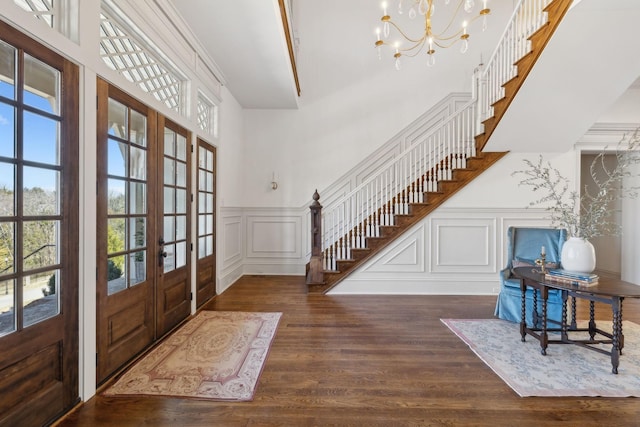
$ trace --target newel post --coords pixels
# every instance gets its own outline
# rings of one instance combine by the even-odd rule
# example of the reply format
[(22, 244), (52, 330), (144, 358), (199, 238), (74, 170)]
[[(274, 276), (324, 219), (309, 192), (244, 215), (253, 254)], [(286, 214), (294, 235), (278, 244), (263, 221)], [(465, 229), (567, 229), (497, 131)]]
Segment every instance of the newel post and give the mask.
[(313, 195), (313, 201), (310, 206), (311, 222), (311, 256), (306, 277), (306, 285), (313, 285), (324, 284), (322, 253), (322, 225), (321, 220), (322, 206), (319, 202), (320, 197), (316, 189)]

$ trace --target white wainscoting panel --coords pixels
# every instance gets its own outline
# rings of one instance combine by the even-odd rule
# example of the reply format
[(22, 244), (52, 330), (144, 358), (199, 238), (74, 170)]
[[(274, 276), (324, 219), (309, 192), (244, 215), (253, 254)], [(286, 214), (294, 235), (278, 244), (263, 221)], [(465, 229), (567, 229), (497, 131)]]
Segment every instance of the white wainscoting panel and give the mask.
[(435, 217), (430, 221), (431, 229), (431, 244), (432, 254), (430, 262), (432, 273), (453, 273), (457, 272), (472, 273), (488, 273), (495, 272), (495, 259), (496, 235), (495, 230), (496, 218), (441, 218)]
[(425, 258), (424, 254), (425, 226), (417, 226), (404, 236), (393, 242), (376, 263), (370, 263), (363, 266), (362, 271), (374, 273), (379, 272), (425, 272)]
[(301, 217), (277, 217), (261, 215), (259, 216), (251, 215), (247, 217), (247, 258), (300, 258), (302, 253), (301, 242)]

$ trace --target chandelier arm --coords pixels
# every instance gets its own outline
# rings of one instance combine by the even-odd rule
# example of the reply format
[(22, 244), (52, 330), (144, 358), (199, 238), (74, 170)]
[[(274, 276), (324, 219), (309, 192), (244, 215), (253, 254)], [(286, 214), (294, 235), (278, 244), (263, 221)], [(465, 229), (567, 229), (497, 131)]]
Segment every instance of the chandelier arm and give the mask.
[[(452, 25), (462, 6), (465, 0), (460, 0), (457, 7), (450, 20), (446, 27), (440, 33), (440, 35), (445, 34), (449, 29)], [(434, 35), (434, 38), (437, 38), (442, 39), (439, 35)], [(429, 19), (431, 19), (431, 16), (429, 16)]]
[[(446, 32), (448, 28), (438, 34), (433, 34), (434, 40), (450, 40), (455, 38), (459, 38), (462, 34), (463, 33), (463, 29), (459, 30), (455, 33), (447, 37), (442, 36)], [(470, 19), (467, 26), (468, 29), (471, 25), (471, 24), (484, 15), (479, 14)]]
[(405, 34), (400, 28), (398, 25), (393, 22), (393, 21), (389, 20), (388, 22), (408, 41), (414, 43), (418, 43), (423, 42), (427, 39), (428, 34), (425, 33), (421, 38), (417, 39), (413, 39)]

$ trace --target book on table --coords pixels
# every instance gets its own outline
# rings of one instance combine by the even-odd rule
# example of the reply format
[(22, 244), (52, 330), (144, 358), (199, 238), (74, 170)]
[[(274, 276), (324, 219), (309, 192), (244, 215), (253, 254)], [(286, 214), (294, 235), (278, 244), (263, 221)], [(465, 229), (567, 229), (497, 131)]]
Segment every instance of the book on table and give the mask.
[(545, 280), (555, 281), (555, 282), (575, 285), (580, 286), (592, 286), (598, 284), (599, 277), (597, 274), (576, 272), (560, 269), (551, 269), (545, 275)]

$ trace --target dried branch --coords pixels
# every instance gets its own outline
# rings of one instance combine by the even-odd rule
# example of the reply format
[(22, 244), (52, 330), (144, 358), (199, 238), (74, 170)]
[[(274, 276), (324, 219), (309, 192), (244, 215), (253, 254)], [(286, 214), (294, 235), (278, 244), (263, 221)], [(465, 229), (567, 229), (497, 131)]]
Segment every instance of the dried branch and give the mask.
[(581, 237), (586, 239), (606, 235), (617, 235), (621, 233), (620, 225), (613, 221), (611, 206), (614, 201), (624, 198), (637, 198), (640, 192), (640, 184), (632, 184), (632, 180), (640, 177), (640, 128), (621, 140), (615, 152), (617, 162), (615, 167), (609, 169), (605, 163), (606, 148), (594, 158), (590, 166), (590, 174), (598, 191), (594, 194), (585, 186), (581, 196), (577, 191), (570, 191), (570, 181), (548, 162), (544, 162), (541, 155), (536, 164), (525, 158), (527, 169), (513, 172), (512, 176), (523, 177), (518, 185), (531, 187), (532, 191), (545, 194), (531, 202), (529, 206), (544, 205), (548, 212), (553, 226), (565, 228), (570, 236)]

